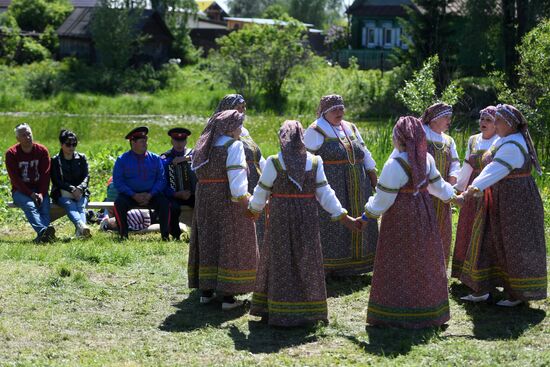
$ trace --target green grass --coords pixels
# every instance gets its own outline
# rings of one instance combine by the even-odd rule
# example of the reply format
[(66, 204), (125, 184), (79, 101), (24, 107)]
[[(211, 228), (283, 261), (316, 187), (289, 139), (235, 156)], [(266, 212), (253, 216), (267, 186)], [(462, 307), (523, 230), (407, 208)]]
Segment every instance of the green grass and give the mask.
[[(451, 319), (448, 329), (419, 331), (365, 328), (366, 310), (370, 288), (370, 275), (328, 282), (329, 326), (289, 330), (269, 328), (242, 310), (222, 313), (219, 303), (205, 306), (198, 305), (198, 293), (188, 290), (186, 271), (188, 243), (162, 243), (158, 234), (132, 236), (130, 242), (118, 243), (113, 235), (94, 232), (93, 240), (69, 240), (74, 229), (65, 217), (55, 223), (60, 241), (40, 247), (28, 241), (35, 236), (19, 210), (4, 208), (9, 199), (9, 184), (4, 170), (0, 176), (0, 337), (0, 366), (60, 366), (64, 365), (115, 366), (260, 365), (264, 366), (299, 365), (366, 365), (545, 366), (550, 364), (550, 345), (549, 300), (533, 302), (512, 311), (491, 305), (466, 305), (457, 300), (468, 291), (454, 280), (450, 283)], [(168, 148), (167, 129), (178, 124), (189, 126), (193, 132), (190, 143), (196, 140), (207, 117), (155, 116), (138, 117), (98, 116), (31, 115), (27, 116), (0, 116), (0, 150), (4, 151), (14, 143), (13, 126), (27, 120), (33, 128), (36, 140), (41, 141), (54, 153), (58, 148), (57, 135), (61, 127), (74, 129), (80, 137), (79, 149), (90, 157), (92, 169), (92, 200), (103, 200), (105, 183), (117, 155), (128, 148), (123, 137), (132, 126), (143, 123), (151, 128), (150, 150), (160, 153)], [(247, 117), (246, 125), (266, 156), (277, 152), (276, 133), (283, 120), (292, 116), (252, 116)], [(391, 130), (384, 121), (358, 122), (367, 143), (380, 167), (391, 150)], [(550, 213), (550, 188), (541, 181), (547, 221)], [(455, 138), (463, 155), (465, 133), (455, 133)], [(313, 119), (312, 115), (298, 118), (307, 126)], [(547, 225), (546, 237), (549, 244), (550, 233)]]

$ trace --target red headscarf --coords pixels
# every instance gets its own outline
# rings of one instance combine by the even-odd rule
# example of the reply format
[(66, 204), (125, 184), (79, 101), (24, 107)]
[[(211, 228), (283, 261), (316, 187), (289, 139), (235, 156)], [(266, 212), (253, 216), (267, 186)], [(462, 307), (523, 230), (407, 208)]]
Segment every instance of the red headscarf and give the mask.
[(510, 127), (515, 128), (521, 133), (525, 140), (528, 147), (528, 152), (538, 174), (542, 176), (542, 172), (538, 158), (533, 142), (528, 129), (528, 125), (527, 121), (521, 112), (512, 105), (504, 104), (500, 104), (496, 106), (496, 115), (500, 117), (505, 120)]
[(409, 116), (399, 118), (393, 130), (393, 138), (398, 142), (405, 146), (406, 151), (411, 169), (411, 177), (413, 186), (415, 190), (415, 195), (417, 194), (419, 189), (426, 183), (426, 166), (427, 144), (425, 131), (424, 131), (422, 122), (417, 118)]
[(307, 159), (307, 153), (304, 141), (304, 131), (300, 122), (293, 120), (286, 120), (283, 124), (279, 131), (279, 137), (281, 149), (281, 152), (287, 172), (289, 178), (301, 191), (305, 180), (305, 167)]
[(192, 160), (192, 169), (195, 170), (208, 163), (212, 147), (213, 147), (218, 138), (235, 130), (243, 124), (244, 119), (244, 115), (235, 110), (227, 110), (215, 114), (210, 118), (196, 144)]

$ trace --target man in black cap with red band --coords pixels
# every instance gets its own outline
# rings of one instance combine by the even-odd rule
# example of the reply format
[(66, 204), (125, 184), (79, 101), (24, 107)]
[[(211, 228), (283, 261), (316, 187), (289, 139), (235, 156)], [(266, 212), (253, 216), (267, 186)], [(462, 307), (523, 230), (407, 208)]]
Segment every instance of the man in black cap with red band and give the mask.
[(128, 238), (128, 230), (127, 213), (130, 209), (138, 206), (152, 208), (158, 214), (162, 240), (169, 240), (170, 203), (163, 193), (166, 185), (164, 167), (159, 156), (147, 151), (147, 141), (148, 127), (138, 127), (129, 132), (125, 138), (130, 141), (131, 149), (117, 158), (113, 171), (113, 183), (118, 192), (115, 202), (115, 213), (121, 238), (124, 239)]
[(167, 184), (163, 194), (170, 200), (172, 212), (170, 227), (170, 232), (175, 239), (179, 239), (181, 232), (179, 225), (179, 218), (181, 211), (180, 206), (185, 205), (193, 208), (195, 200), (196, 175), (191, 169), (191, 160), (193, 149), (186, 148), (187, 138), (191, 133), (187, 128), (178, 127), (169, 130), (167, 134), (171, 137), (172, 149), (162, 154), (161, 159), (163, 160)]

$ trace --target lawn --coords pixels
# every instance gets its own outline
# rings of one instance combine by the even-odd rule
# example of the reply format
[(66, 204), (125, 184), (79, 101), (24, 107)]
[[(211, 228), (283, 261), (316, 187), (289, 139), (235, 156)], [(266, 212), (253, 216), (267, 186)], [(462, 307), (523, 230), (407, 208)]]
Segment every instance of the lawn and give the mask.
[[(365, 320), (371, 277), (367, 275), (328, 283), (330, 325), (289, 330), (270, 328), (241, 309), (223, 313), (219, 304), (200, 306), (197, 293), (187, 289), (186, 269), (188, 242), (162, 243), (158, 234), (132, 236), (129, 242), (119, 243), (113, 235), (95, 232), (92, 240), (69, 240), (73, 230), (66, 218), (55, 222), (60, 240), (50, 245), (38, 246), (28, 242), (34, 235), (19, 211), (5, 208), (5, 202), (11, 199), (2, 156), (2, 174), (0, 178), (0, 334), (0, 366), (83, 365), (87, 366), (250, 365), (356, 365), (545, 366), (550, 365), (550, 346), (549, 300), (534, 302), (516, 309), (502, 309), (491, 304), (475, 305), (464, 304), (458, 299), (468, 291), (454, 280), (450, 280), (451, 320), (445, 330), (408, 331), (395, 329), (366, 328)], [(0, 150), (5, 151), (14, 141), (13, 128), (18, 122), (28, 121), (34, 129), (35, 139), (47, 145), (51, 152), (58, 151), (57, 135), (61, 126), (75, 130), (81, 139), (78, 149), (91, 159), (93, 200), (103, 200), (106, 180), (117, 155), (128, 148), (123, 138), (130, 127), (143, 123), (151, 128), (150, 150), (161, 153), (170, 145), (165, 132), (172, 126), (183, 124), (191, 128), (193, 144), (202, 129), (205, 118), (173, 116), (124, 116), (0, 115)], [(275, 153), (277, 148), (275, 134), (284, 118), (253, 116), (248, 117), (246, 124), (266, 155)], [(390, 149), (389, 129), (384, 121), (370, 121), (359, 124), (380, 168)], [(544, 197), (547, 221), (550, 213), (550, 193), (545, 180), (539, 180)], [(465, 133), (457, 134), (456, 139), (462, 154)], [(306, 126), (314, 116), (306, 116), (301, 119)], [(546, 230), (547, 244), (550, 237), (548, 224)]]

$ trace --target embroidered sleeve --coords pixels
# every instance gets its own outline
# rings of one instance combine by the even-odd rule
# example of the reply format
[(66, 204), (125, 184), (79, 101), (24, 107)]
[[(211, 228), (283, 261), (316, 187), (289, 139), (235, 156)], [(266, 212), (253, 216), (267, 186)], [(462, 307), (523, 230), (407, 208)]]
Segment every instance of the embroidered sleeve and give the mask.
[(249, 203), (249, 209), (254, 212), (258, 213), (262, 211), (265, 206), (268, 199), (271, 193), (272, 188), (275, 180), (277, 176), (277, 171), (273, 163), (273, 158), (269, 157), (266, 161), (265, 167), (260, 177), (258, 184), (254, 190), (253, 195)]

